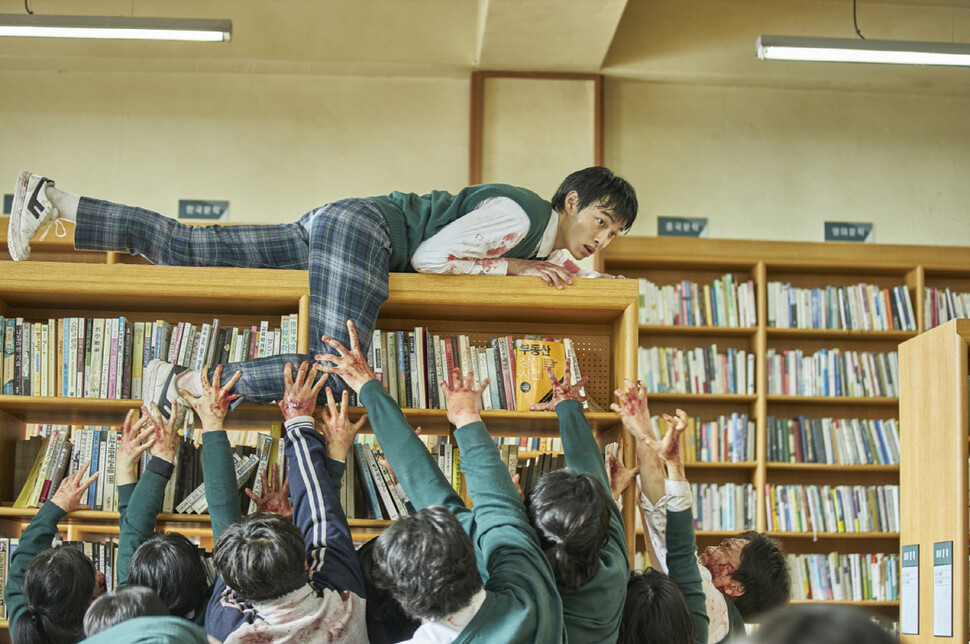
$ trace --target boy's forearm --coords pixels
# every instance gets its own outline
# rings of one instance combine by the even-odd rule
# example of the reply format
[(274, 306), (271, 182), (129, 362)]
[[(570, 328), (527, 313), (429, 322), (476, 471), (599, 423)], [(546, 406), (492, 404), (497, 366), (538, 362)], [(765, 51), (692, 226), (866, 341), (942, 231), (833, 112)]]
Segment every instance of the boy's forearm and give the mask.
[(241, 519), (235, 468), (233, 464), (231, 449), (225, 432), (215, 431), (203, 434), (203, 444), (201, 460), (206, 499), (212, 523), (213, 539), (215, 543), (226, 528)]
[(639, 440), (637, 446), (637, 456), (641, 490), (652, 504), (656, 504), (665, 494), (665, 469), (664, 462), (654, 450)]

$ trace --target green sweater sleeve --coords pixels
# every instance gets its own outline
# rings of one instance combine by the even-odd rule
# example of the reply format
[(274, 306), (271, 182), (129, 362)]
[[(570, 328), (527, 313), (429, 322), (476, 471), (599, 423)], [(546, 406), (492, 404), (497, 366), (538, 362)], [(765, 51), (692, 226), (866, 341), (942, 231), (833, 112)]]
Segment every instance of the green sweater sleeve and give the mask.
[(698, 644), (708, 643), (709, 619), (706, 609), (706, 599), (698, 567), (692, 510), (676, 511), (667, 510), (667, 563), (670, 576), (679, 583), (685, 593), (696, 629), (695, 640)]
[(153, 457), (131, 493), (129, 503), (131, 509), (126, 509), (119, 519), (120, 527), (116, 565), (117, 587), (126, 585), (129, 565), (134, 553), (141, 544), (154, 533), (157, 516), (161, 510), (165, 488), (172, 475), (174, 467), (171, 463), (157, 457)]
[(227, 527), (242, 519), (231, 450), (226, 431), (211, 431), (203, 434), (203, 445), (201, 460), (206, 499), (212, 524), (213, 539), (215, 543)]
[(359, 393), (360, 400), (367, 410), (370, 423), (389, 463), (416, 510), (431, 505), (443, 505), (457, 515), (464, 524), (468, 510), (454, 489), (447, 481), (428, 450), (409, 425), (399, 406), (381, 386), (376, 379), (364, 384)]
[(8, 575), (4, 593), (7, 609), (9, 633), (12, 633), (16, 623), (25, 610), (25, 602), (23, 594), (23, 582), (26, 569), (35, 556), (50, 547), (57, 530), (57, 524), (66, 514), (60, 507), (48, 500), (40, 509), (19, 538), (19, 544), (9, 562)]

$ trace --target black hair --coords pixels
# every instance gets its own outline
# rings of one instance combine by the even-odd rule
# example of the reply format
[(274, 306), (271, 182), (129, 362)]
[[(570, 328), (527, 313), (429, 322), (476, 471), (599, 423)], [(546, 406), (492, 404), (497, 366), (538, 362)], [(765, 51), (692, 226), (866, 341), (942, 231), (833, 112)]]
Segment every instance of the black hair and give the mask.
[(779, 543), (762, 533), (755, 531), (745, 531), (737, 537), (749, 541), (742, 549), (740, 565), (730, 576), (744, 586), (744, 594), (732, 598), (742, 617), (747, 621), (752, 617), (788, 602), (790, 597), (790, 575), (784, 554)]
[(33, 558), (26, 568), (22, 585), (25, 608), (13, 627), (12, 640), (15, 644), (72, 644), (83, 639), (83, 618), (95, 589), (96, 575), (93, 563), (78, 549), (67, 546), (56, 546), (43, 551)]
[(375, 566), (373, 553), (378, 539), (372, 538), (357, 549), (357, 555), (363, 578), (366, 600), (366, 617), (368, 633), (368, 641), (372, 644), (386, 644), (410, 640), (421, 623), (418, 619), (413, 618), (406, 613), (401, 605), (389, 591), (376, 585), (373, 580)]
[(103, 594), (93, 601), (86, 611), (83, 621), (85, 636), (90, 637), (119, 623), (136, 617), (147, 616), (165, 616), (170, 614), (166, 605), (154, 590), (145, 586), (133, 585), (123, 587), (116, 591)]
[(580, 474), (569, 468), (550, 472), (538, 479), (527, 492), (526, 501), (530, 521), (538, 534), (541, 545), (552, 566), (557, 584), (566, 589), (578, 589), (594, 577), (600, 565), (599, 553), (609, 539), (610, 510), (613, 500), (600, 481), (588, 473)]
[(562, 213), (565, 209), (565, 199), (570, 192), (576, 191), (579, 197), (578, 207), (580, 210), (590, 205), (598, 205), (608, 212), (623, 225), (623, 232), (628, 231), (635, 221), (638, 213), (638, 202), (634, 188), (624, 179), (616, 175), (610, 169), (600, 166), (593, 166), (569, 174), (556, 191), (551, 201), (554, 211)]
[(751, 644), (898, 644), (898, 638), (890, 633), (885, 627), (874, 621), (874, 617), (854, 607), (839, 605), (825, 605), (820, 603), (788, 606), (778, 608), (766, 614), (759, 627), (750, 638)]
[(482, 586), (473, 543), (454, 514), (442, 506), (432, 506), (423, 508), (414, 514), (400, 519), (384, 531), (376, 540), (372, 554), (373, 562), (372, 577), (374, 584), (389, 591), (400, 604), (405, 613), (417, 619), (439, 619), (457, 611), (467, 605)]
[(665, 573), (652, 569), (644, 571), (632, 571), (628, 580), (627, 591), (617, 644), (638, 644), (642, 642), (662, 642), (672, 644), (694, 644), (696, 628), (684, 591), (675, 580)]
[(249, 601), (262, 601), (280, 597), (300, 588), (308, 583), (304, 537), (300, 529), (288, 519), (270, 512), (257, 512), (228, 527), (219, 538), (213, 553), (213, 561), (217, 571), (229, 588)]
[(199, 607), (202, 598), (208, 588), (207, 574), (199, 554), (198, 547), (180, 533), (155, 533), (150, 536), (137, 548), (130, 561), (127, 580), (128, 584), (146, 586), (154, 590), (165, 604), (172, 615), (186, 616)]

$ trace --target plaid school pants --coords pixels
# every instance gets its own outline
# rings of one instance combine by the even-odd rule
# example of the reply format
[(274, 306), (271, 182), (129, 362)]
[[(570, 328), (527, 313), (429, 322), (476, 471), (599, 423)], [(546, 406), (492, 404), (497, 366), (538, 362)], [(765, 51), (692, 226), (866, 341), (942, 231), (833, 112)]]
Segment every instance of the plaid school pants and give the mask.
[[(308, 354), (285, 354), (223, 365), (224, 379), (239, 369), (243, 374), (233, 389), (249, 402), (268, 403), (281, 398), (284, 390), (284, 365), (289, 361), (297, 368), (303, 360), (313, 364), (315, 354), (332, 352), (320, 339), (321, 335), (330, 335), (349, 347), (346, 319), (354, 320), (365, 356), (369, 347), (379, 310), (388, 297), (388, 278), (391, 244), (386, 220), (378, 205), (365, 199), (345, 199), (312, 210), (295, 223), (274, 225), (190, 226), (148, 210), (82, 197), (79, 204), (74, 247), (80, 250), (118, 251), (141, 255), (154, 264), (178, 266), (211, 266), (308, 270), (310, 290), (310, 342)], [(327, 382), (338, 397), (346, 385), (333, 375)], [(320, 402), (326, 401), (322, 390)]]

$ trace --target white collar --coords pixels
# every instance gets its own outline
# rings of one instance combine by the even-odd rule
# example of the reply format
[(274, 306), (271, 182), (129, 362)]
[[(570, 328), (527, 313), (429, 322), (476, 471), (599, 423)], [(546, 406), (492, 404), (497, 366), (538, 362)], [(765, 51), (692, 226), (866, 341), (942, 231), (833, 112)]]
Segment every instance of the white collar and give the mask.
[(559, 213), (553, 210), (546, 228), (543, 233), (536, 252), (536, 257), (547, 257), (552, 254), (558, 229), (559, 219)]

